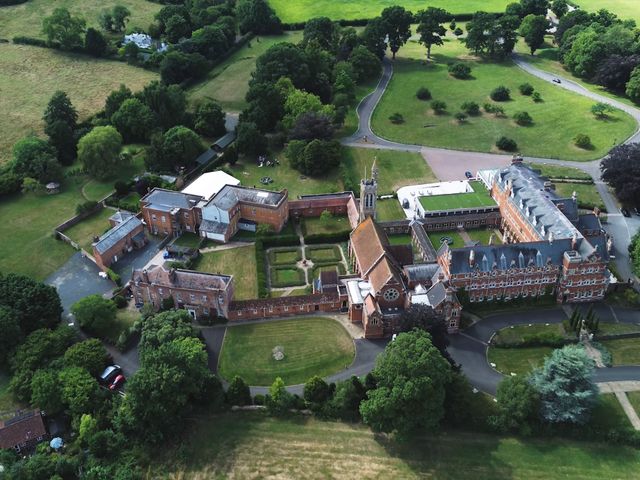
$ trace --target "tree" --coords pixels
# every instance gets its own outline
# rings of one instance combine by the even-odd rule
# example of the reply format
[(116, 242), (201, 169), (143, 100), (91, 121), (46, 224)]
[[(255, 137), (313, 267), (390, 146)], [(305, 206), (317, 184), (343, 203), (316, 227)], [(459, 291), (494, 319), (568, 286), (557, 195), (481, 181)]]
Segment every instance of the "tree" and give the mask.
[(517, 37), (516, 29), (520, 26), (520, 21), (519, 17), (512, 15), (496, 16), (496, 15), (483, 12), (476, 12), (471, 21), (467, 23), (467, 36), (463, 41), (469, 50), (473, 51), (476, 55), (481, 54), (485, 54), (491, 57), (499, 58), (503, 58), (511, 53), (516, 43)]
[(119, 88), (110, 92), (106, 99), (105, 103), (104, 112), (106, 118), (110, 120), (114, 113), (116, 113), (124, 101), (133, 97), (132, 91), (123, 84), (120, 84)]
[(636, 67), (633, 71), (630, 77), (629, 81), (626, 86), (626, 90), (625, 91), (631, 100), (637, 103), (640, 103), (640, 67)]
[(269, 82), (263, 83), (251, 83), (245, 99), (249, 105), (241, 115), (240, 121), (254, 123), (260, 132), (264, 133), (273, 130), (276, 125), (280, 122), (284, 114), (284, 95), (276, 85), (276, 84)]
[(602, 179), (606, 182), (615, 190), (616, 196), (622, 204), (633, 205), (640, 205), (640, 182), (637, 182), (637, 178), (640, 178), (640, 144), (636, 143), (621, 145), (614, 147), (602, 161), (600, 165), (602, 175)]
[(584, 149), (591, 149), (593, 146), (591, 142), (591, 140), (589, 136), (584, 134), (577, 134), (574, 138), (574, 144), (578, 147)]
[(354, 48), (349, 57), (349, 62), (353, 67), (355, 77), (357, 82), (361, 83), (379, 76), (381, 72), (382, 68), (380, 60), (364, 46), (361, 45)]
[(518, 125), (523, 126), (529, 126), (533, 124), (533, 120), (529, 113), (525, 111), (521, 111), (520, 112), (516, 112), (513, 116), (514, 120)]
[(237, 131), (236, 146), (239, 154), (250, 156), (255, 156), (266, 153), (267, 147), (267, 142), (266, 138), (258, 129), (255, 123), (251, 122), (240, 122), (237, 127)]
[(43, 18), (43, 32), (47, 37), (49, 43), (58, 42), (63, 50), (68, 50), (82, 46), (82, 35), (84, 31), (86, 23), (84, 19), (77, 17), (72, 17), (67, 8), (55, 8), (51, 16)]
[(116, 306), (112, 300), (103, 298), (101, 295), (94, 294), (86, 297), (73, 304), (71, 308), (71, 312), (75, 317), (80, 327), (88, 332), (101, 336), (106, 334), (109, 328), (112, 327), (116, 316)]
[(315, 139), (326, 140), (330, 140), (334, 132), (334, 128), (330, 118), (324, 114), (310, 111), (305, 113), (300, 114), (297, 118), (289, 133), (289, 138), (293, 140), (301, 140), (310, 141)]
[(446, 111), (447, 107), (446, 103), (443, 101), (439, 100), (435, 100), (431, 102), (431, 107), (435, 114), (442, 114)]
[(461, 106), (462, 111), (469, 115), (474, 116), (480, 115), (480, 107), (476, 102), (470, 101), (466, 101), (468, 102), (464, 102)]
[(142, 360), (145, 361), (147, 352), (151, 354), (163, 344), (168, 343), (175, 339), (193, 337), (197, 336), (191, 324), (193, 320), (186, 310), (174, 310), (156, 314), (146, 319), (143, 326), (139, 348)]
[(549, 7), (549, 0), (520, 0), (521, 10), (521, 16), (525, 17), (529, 15), (546, 15), (547, 11)]
[(497, 390), (496, 398), (498, 409), (497, 415), (489, 419), (490, 423), (494, 424), (498, 429), (504, 432), (516, 432), (522, 434), (526, 434), (530, 432), (530, 424), (536, 420), (539, 410), (539, 397), (528, 376), (516, 376), (514, 377), (505, 377), (499, 384)]
[(10, 165), (11, 171), (15, 174), (21, 177), (28, 177), (36, 179), (39, 183), (46, 183), (52, 181), (60, 181), (62, 178), (62, 171), (58, 162), (55, 149), (47, 142), (36, 137), (27, 137), (17, 142), (13, 148), (13, 159)]
[(85, 369), (78, 367), (65, 367), (58, 375), (61, 386), (61, 397), (63, 402), (74, 417), (79, 418), (84, 413), (89, 413), (96, 410), (96, 402), (99, 396), (100, 388), (97, 382)]
[(388, 44), (394, 59), (398, 50), (408, 41), (411, 36), (411, 24), (413, 20), (413, 16), (411, 12), (406, 10), (401, 6), (396, 5), (385, 8), (382, 12), (380, 17), (384, 24)]
[(23, 182), (22, 177), (10, 171), (4, 173), (0, 173), (0, 196), (13, 194), (19, 192), (21, 188)]
[(16, 316), (20, 329), (25, 336), (38, 329), (45, 328), (54, 328), (60, 321), (63, 309), (57, 291), (54, 287), (34, 280), (26, 276), (11, 273), (4, 275), (0, 274), (0, 305), (12, 310)]
[(52, 96), (45, 110), (43, 117), (45, 124), (45, 129), (57, 121), (61, 121), (68, 125), (72, 130), (76, 130), (77, 124), (78, 114), (69, 97), (64, 91), (58, 90)]
[(366, 49), (377, 58), (380, 60), (384, 57), (387, 47), (386, 38), (386, 33), (387, 27), (384, 22), (379, 16), (367, 22), (364, 30), (361, 35), (362, 45)]
[(64, 361), (66, 366), (80, 367), (86, 369), (91, 375), (96, 376), (100, 374), (106, 366), (109, 360), (109, 356), (105, 348), (100, 340), (93, 338), (72, 345), (64, 354)]
[(182, 38), (188, 36), (191, 32), (191, 26), (189, 22), (183, 16), (179, 15), (174, 15), (167, 19), (165, 26), (165, 32), (167, 39), (171, 43), (176, 43)]
[(399, 330), (402, 332), (409, 332), (415, 329), (419, 329), (428, 332), (430, 335), (432, 344), (436, 347), (445, 358), (451, 361), (446, 349), (449, 344), (447, 336), (447, 327), (443, 317), (437, 314), (431, 307), (420, 304), (416, 304), (404, 310), (400, 317), (399, 324)]
[(86, 32), (84, 42), (84, 47), (87, 53), (93, 56), (97, 57), (101, 57), (105, 55), (107, 51), (107, 43), (103, 35), (97, 30), (93, 28), (89, 28)]
[(22, 341), (24, 337), (23, 333), (20, 328), (19, 317), (17, 313), (10, 308), (2, 305), (0, 305), (0, 331), (3, 333), (0, 336), (0, 368), (5, 367), (7, 364), (14, 350)]
[(448, 72), (454, 77), (460, 79), (467, 79), (471, 77), (471, 67), (465, 63), (459, 62), (448, 65)]
[(205, 100), (197, 106), (195, 110), (195, 115), (194, 130), (200, 134), (211, 137), (216, 137), (224, 135), (226, 132), (225, 120), (226, 116), (221, 106), (217, 103), (211, 100)]
[(426, 331), (416, 330), (408, 333), (402, 333), (397, 336), (396, 340), (388, 344), (384, 351), (378, 358), (373, 373), (377, 381), (377, 387), (367, 393), (367, 399), (360, 404), (360, 410), (364, 422), (371, 426), (374, 431), (393, 432), (404, 435), (414, 431), (432, 430), (437, 427), (444, 414), (445, 385), (449, 382), (451, 375), (450, 366), (432, 343), (430, 335)]
[(555, 351), (545, 361), (544, 366), (534, 371), (531, 380), (534, 388), (540, 397), (540, 413), (547, 422), (554, 423), (569, 423), (584, 424), (589, 418), (591, 410), (597, 398), (598, 390), (593, 380), (594, 362), (588, 356), (582, 346), (576, 345), (568, 345)]
[(288, 413), (289, 409), (293, 407), (294, 401), (293, 396), (287, 391), (284, 383), (281, 377), (277, 377), (269, 389), (269, 395), (266, 402), (267, 410), (273, 415), (278, 416), (282, 416)]
[(520, 32), (530, 49), (531, 55), (544, 44), (544, 38), (549, 24), (545, 16), (546, 15), (536, 15), (530, 14), (525, 17), (522, 22), (520, 28)]
[(525, 83), (518, 86), (519, 90), (522, 95), (529, 96), (533, 94), (534, 92), (534, 88), (531, 84), (527, 83)]
[(601, 119), (607, 118), (609, 113), (613, 112), (614, 110), (612, 106), (606, 103), (599, 102), (591, 106), (591, 112), (596, 118)]
[(49, 137), (49, 144), (55, 149), (59, 163), (63, 165), (71, 165), (77, 156), (77, 141), (73, 130), (69, 125), (62, 121), (58, 120), (45, 127), (45, 132)]
[(496, 141), (496, 145), (499, 149), (504, 151), (513, 152), (517, 150), (517, 144), (514, 140), (504, 136), (502, 136)]
[(129, 98), (122, 103), (117, 111), (111, 116), (111, 121), (121, 135), (125, 143), (144, 142), (148, 140), (154, 127), (155, 121), (155, 116), (149, 107), (136, 98)]
[(318, 409), (330, 400), (333, 392), (329, 384), (322, 378), (316, 375), (307, 380), (304, 386), (304, 391), (303, 395), (306, 402), (311, 405), (314, 409)]
[(57, 373), (51, 370), (41, 369), (35, 372), (31, 381), (31, 405), (36, 408), (46, 411), (48, 415), (55, 415), (59, 413), (63, 410), (62, 395)]
[(124, 30), (127, 22), (131, 14), (128, 8), (122, 5), (115, 5), (112, 10), (112, 16), (113, 20), (112, 25), (112, 30), (116, 32), (120, 32)]
[(552, 0), (550, 8), (555, 15), (559, 19), (568, 13), (568, 4), (566, 0)]
[(338, 42), (338, 32), (335, 24), (328, 17), (317, 17), (308, 20), (305, 24), (303, 32), (302, 46), (306, 47), (311, 44), (314, 44), (320, 48), (327, 51), (334, 52)]
[(361, 403), (366, 397), (366, 389), (358, 377), (353, 376), (349, 379), (337, 383), (334, 395), (325, 409), (330, 416), (341, 419), (345, 421), (350, 421), (354, 422), (360, 420), (360, 414), (359, 407)]
[(252, 75), (251, 83), (276, 83), (280, 78), (285, 77), (291, 80), (291, 81), (296, 88), (304, 88), (308, 86), (310, 82), (310, 72), (305, 52), (296, 45), (289, 43), (277, 43), (271, 47), (256, 60), (256, 68)]
[(594, 74), (599, 64), (606, 58), (608, 50), (606, 44), (602, 41), (600, 33), (596, 29), (589, 27), (580, 32), (576, 35), (571, 43), (570, 49), (563, 57), (564, 62), (571, 72), (581, 77), (591, 78)]
[(291, 167), (307, 175), (315, 176), (329, 171), (339, 165), (342, 154), (341, 144), (336, 140), (328, 141), (316, 140), (307, 143), (299, 140), (290, 141), (286, 151), (286, 155), (289, 160)]
[(162, 81), (167, 84), (178, 84), (188, 80), (201, 78), (208, 70), (208, 65), (205, 57), (198, 53), (193, 53), (187, 54), (174, 50), (165, 54), (160, 64), (160, 73)]
[(280, 20), (272, 9), (265, 0), (239, 0), (236, 7), (236, 16), (239, 20), (239, 24), (240, 32), (244, 34), (250, 31), (256, 34), (276, 34), (282, 32), (282, 25)]
[(229, 405), (237, 405), (241, 406), (246, 405), (251, 405), (252, 401), (249, 387), (243, 379), (238, 376), (234, 376), (230, 383), (226, 393), (226, 400)]
[(105, 126), (101, 127), (94, 127), (91, 131), (81, 138), (78, 144), (78, 158), (89, 175), (96, 179), (105, 179), (114, 174), (121, 161), (120, 152), (122, 148), (122, 137), (114, 127), (110, 126)]
[(640, 55), (623, 56), (618, 54), (614, 54), (609, 56), (599, 64), (596, 70), (594, 78), (594, 82), (616, 92), (624, 92), (633, 72), (640, 64)]
[(416, 96), (418, 99), (426, 101), (426, 100), (430, 100), (432, 97), (431, 93), (428, 88), (424, 87), (420, 87), (416, 92)]
[(510, 99), (510, 90), (506, 87), (501, 85), (501, 86), (496, 87), (490, 94), (490, 98), (495, 101), (506, 101)]
[(164, 131), (174, 126), (181, 124), (184, 119), (186, 108), (186, 98), (184, 90), (177, 85), (170, 85), (168, 86), (157, 81), (154, 81), (144, 87), (142, 92), (136, 95), (140, 99), (156, 114), (157, 121)]
[(419, 42), (427, 48), (427, 59), (431, 58), (431, 49), (433, 45), (439, 46), (444, 44), (443, 38), (446, 34), (446, 29), (441, 25), (451, 16), (448, 12), (442, 9), (433, 7), (429, 7), (425, 10), (418, 12), (417, 16), (419, 23), (417, 31), (420, 35)]
[(140, 49), (137, 44), (133, 42), (128, 42), (124, 47), (123, 52), (124, 56), (130, 64), (136, 64), (138, 60)]
[(181, 167), (189, 167), (194, 164), (196, 159), (205, 149), (199, 136), (194, 132), (188, 128), (183, 126), (177, 126), (170, 129), (163, 134), (162, 150), (164, 157), (165, 166), (171, 166), (173, 169)]

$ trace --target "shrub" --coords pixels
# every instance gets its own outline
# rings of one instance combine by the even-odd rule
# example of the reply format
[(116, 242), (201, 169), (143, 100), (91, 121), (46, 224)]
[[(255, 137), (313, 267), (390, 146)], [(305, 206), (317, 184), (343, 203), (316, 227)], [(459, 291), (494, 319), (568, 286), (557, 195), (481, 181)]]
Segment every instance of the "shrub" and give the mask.
[(458, 37), (464, 34), (464, 31), (459, 27), (457, 27), (453, 32), (456, 37)]
[(404, 123), (404, 119), (402, 115), (402, 114), (396, 112), (389, 117), (389, 120), (394, 124), (400, 124)]
[(516, 112), (513, 116), (513, 118), (518, 125), (523, 126), (529, 126), (533, 124), (533, 120), (531, 116), (526, 112), (522, 111), (524, 112)]
[(171, 296), (162, 299), (161, 304), (161, 309), (164, 310), (170, 310), (174, 308), (175, 306), (174, 298)]
[(441, 114), (445, 112), (447, 108), (446, 102), (438, 100), (435, 100), (431, 103), (431, 107), (436, 114)]
[(448, 65), (448, 72), (454, 77), (460, 79), (466, 79), (470, 78), (471, 74), (471, 68), (466, 64), (459, 62)]
[(476, 116), (480, 114), (480, 109), (479, 105), (475, 102), (471, 101), (467, 102), (464, 102), (461, 106), (462, 111), (469, 115), (474, 116)]
[(428, 88), (424, 87), (420, 87), (417, 91), (416, 93), (416, 97), (421, 100), (430, 100), (432, 97), (431, 93)]
[(93, 201), (87, 201), (85, 202), (77, 205), (76, 208), (76, 213), (77, 215), (81, 215), (93, 211), (98, 206), (97, 202)]
[(116, 295), (113, 299), (113, 300), (115, 304), (118, 309), (121, 309), (126, 307), (128, 302), (127, 301), (122, 295)]
[(495, 101), (508, 101), (510, 98), (510, 91), (507, 87), (503, 86), (497, 86), (490, 94), (490, 98)]
[(524, 83), (519, 86), (519, 90), (522, 95), (524, 95), (528, 96), (532, 95), (534, 91), (534, 87), (530, 84), (528, 83)]
[(532, 98), (534, 102), (539, 103), (543, 101), (540, 93), (536, 91), (532, 93)]
[(463, 112), (457, 112), (454, 114), (454, 118), (460, 123), (464, 123), (467, 118), (467, 114)]
[(512, 139), (503, 136), (496, 141), (496, 146), (500, 149), (504, 151), (512, 152), (517, 150), (517, 143)]
[(503, 107), (500, 106), (495, 104), (489, 103), (485, 103), (483, 106), (485, 112), (493, 114), (496, 116), (500, 116), (504, 115), (504, 111)]
[(7, 173), (0, 174), (0, 195), (7, 195), (19, 192), (21, 190), (23, 179), (18, 175), (11, 173), (7, 172)]
[(108, 268), (106, 272), (110, 280), (114, 282), (117, 286), (121, 286), (122, 284), (121, 278), (119, 274), (115, 273), (113, 270), (109, 269)]
[(258, 405), (261, 406), (265, 404), (265, 395), (261, 394), (257, 394), (254, 396), (253, 403), (254, 405)]
[(576, 146), (583, 149), (588, 149), (592, 146), (590, 137), (584, 134), (578, 134), (573, 139)]
[(129, 191), (129, 186), (126, 182), (120, 181), (116, 181), (114, 185), (114, 189), (115, 189), (117, 195), (122, 197), (123, 196), (127, 195)]

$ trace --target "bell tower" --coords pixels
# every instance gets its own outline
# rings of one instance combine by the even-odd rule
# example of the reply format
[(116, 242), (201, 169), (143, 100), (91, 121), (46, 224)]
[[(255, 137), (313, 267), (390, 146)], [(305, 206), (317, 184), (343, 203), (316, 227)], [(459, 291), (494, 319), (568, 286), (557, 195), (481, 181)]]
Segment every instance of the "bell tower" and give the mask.
[(367, 178), (366, 169), (364, 177), (360, 183), (360, 202), (359, 221), (361, 222), (369, 217), (376, 219), (377, 182), (378, 176), (378, 170), (375, 157), (371, 172), (371, 179)]

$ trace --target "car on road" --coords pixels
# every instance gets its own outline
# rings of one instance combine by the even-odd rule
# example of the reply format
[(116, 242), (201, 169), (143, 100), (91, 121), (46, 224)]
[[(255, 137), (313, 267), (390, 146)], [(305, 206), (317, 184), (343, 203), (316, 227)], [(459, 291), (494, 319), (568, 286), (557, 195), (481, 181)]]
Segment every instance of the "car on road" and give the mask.
[(628, 209), (623, 207), (620, 210), (623, 216), (627, 217), (631, 217), (631, 214)]
[(467, 171), (465, 172), (465, 176), (468, 180), (469, 179), (473, 178), (473, 174), (469, 171)]
[(635, 207), (633, 210), (636, 215), (639, 216), (640, 216), (640, 207)]
[(558, 78), (555, 78), (552, 80), (554, 83), (561, 84), (561, 80)]
[(100, 376), (100, 381), (105, 385), (111, 384), (116, 377), (122, 374), (122, 370), (120, 366), (115, 364), (107, 366)]
[(121, 374), (118, 374), (113, 380), (109, 386), (109, 390), (114, 391), (118, 389), (123, 385), (126, 380), (125, 376)]

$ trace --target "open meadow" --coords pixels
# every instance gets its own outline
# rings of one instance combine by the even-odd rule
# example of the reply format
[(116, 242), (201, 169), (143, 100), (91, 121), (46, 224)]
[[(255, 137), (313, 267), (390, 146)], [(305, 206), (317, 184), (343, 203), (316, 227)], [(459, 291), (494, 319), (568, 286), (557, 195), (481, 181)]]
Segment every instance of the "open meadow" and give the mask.
[(65, 91), (78, 111), (80, 120), (84, 119), (103, 108), (106, 96), (124, 82), (131, 90), (136, 91), (159, 77), (156, 73), (129, 65), (122, 62), (100, 59), (32, 46), (9, 44), (0, 44), (0, 132), (0, 164), (6, 163), (11, 157), (11, 149), (16, 141), (31, 133), (42, 134), (43, 129), (42, 116), (48, 102), (55, 91), (60, 90)]
[(601, 9), (605, 9), (614, 13), (624, 20), (629, 19), (633, 19), (640, 25), (640, 6), (637, 0), (572, 0), (572, 3), (576, 4), (586, 11), (595, 12)]
[[(596, 119), (590, 111), (592, 100), (569, 92), (527, 74), (510, 61), (499, 63), (486, 61), (471, 55), (461, 42), (449, 35), (443, 47), (434, 47), (431, 61), (425, 61), (426, 50), (413, 39), (399, 51), (394, 67), (394, 74), (387, 90), (374, 113), (372, 123), (375, 132), (385, 138), (401, 142), (462, 150), (498, 153), (495, 141), (503, 136), (516, 140), (520, 153), (531, 156), (577, 160), (590, 160), (602, 157), (614, 144), (622, 142), (635, 131), (636, 125), (632, 117), (618, 110), (605, 119)], [(481, 106), (487, 103), (499, 104), (504, 110), (505, 116), (497, 116), (481, 111), (479, 115), (469, 116), (465, 122), (458, 122), (454, 117), (464, 102), (474, 102)], [(415, 95), (419, 87), (428, 87), (434, 99), (444, 101), (447, 106), (445, 113), (435, 115), (430, 102), (418, 100)], [(447, 65), (460, 60), (472, 68), (471, 79), (459, 80), (448, 74)], [(510, 101), (494, 102), (489, 97), (490, 91), (502, 84), (511, 91)], [(531, 97), (519, 93), (519, 85), (529, 82), (541, 95), (542, 101), (536, 103)], [(578, 133), (590, 136), (593, 148), (588, 151), (574, 146), (573, 139)], [(531, 126), (518, 126), (512, 118), (515, 112), (527, 111), (534, 120)], [(388, 118), (395, 113), (403, 115), (404, 123), (392, 123)]]

